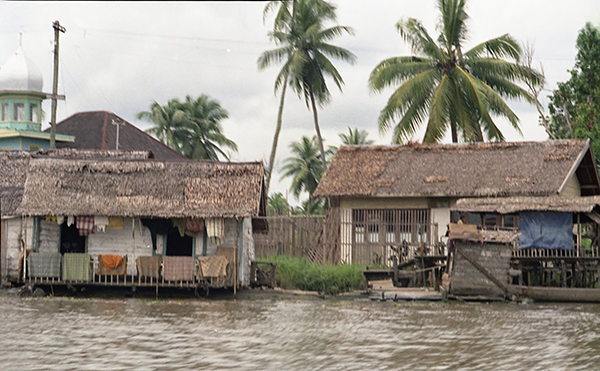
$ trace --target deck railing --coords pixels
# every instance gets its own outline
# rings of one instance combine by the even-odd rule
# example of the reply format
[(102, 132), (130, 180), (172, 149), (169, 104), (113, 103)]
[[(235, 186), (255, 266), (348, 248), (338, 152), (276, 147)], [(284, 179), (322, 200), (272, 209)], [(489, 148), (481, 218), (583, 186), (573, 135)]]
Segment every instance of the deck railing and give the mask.
[[(90, 262), (92, 273), (89, 280), (67, 280), (57, 277), (27, 277), (28, 283), (49, 285), (56, 284), (79, 284), (109, 286), (127, 286), (152, 287), (156, 286), (165, 287), (178, 287), (182, 288), (195, 287), (200, 284), (206, 284), (213, 287), (213, 283), (222, 286), (223, 284), (230, 283), (232, 275), (232, 267), (229, 268), (227, 277), (218, 282), (213, 278), (198, 279), (198, 270), (197, 261), (194, 262), (193, 273), (193, 278), (190, 280), (167, 281), (161, 273), (158, 277), (139, 276), (135, 265), (132, 266), (126, 274), (99, 274), (99, 264), (98, 257), (94, 256)], [(162, 272), (162, 265), (159, 271)]]

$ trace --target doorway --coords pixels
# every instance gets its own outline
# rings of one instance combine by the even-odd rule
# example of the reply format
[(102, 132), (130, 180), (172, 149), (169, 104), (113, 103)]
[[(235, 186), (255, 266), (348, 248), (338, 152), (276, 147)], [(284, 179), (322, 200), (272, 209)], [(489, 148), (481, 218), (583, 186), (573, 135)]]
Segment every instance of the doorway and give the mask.
[(66, 222), (61, 225), (60, 244), (60, 254), (69, 253), (86, 253), (86, 236), (80, 236), (75, 224), (68, 226)]
[(175, 227), (170, 227), (167, 235), (166, 256), (193, 256), (193, 238), (187, 235), (181, 236), (178, 229)]

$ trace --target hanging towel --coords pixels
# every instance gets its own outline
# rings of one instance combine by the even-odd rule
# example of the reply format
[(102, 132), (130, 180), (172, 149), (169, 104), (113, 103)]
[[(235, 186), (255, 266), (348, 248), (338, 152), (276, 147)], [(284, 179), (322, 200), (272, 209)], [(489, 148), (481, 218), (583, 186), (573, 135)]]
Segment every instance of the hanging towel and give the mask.
[(56, 221), (58, 225), (62, 225), (63, 224), (65, 219), (64, 216), (57, 216), (57, 220)]
[(90, 255), (85, 253), (66, 253), (63, 255), (62, 274), (63, 280), (68, 281), (89, 281), (92, 276), (92, 261)]
[(109, 220), (107, 216), (94, 216), (94, 224), (97, 230), (103, 232), (105, 232), (106, 227), (109, 223)]
[(179, 233), (181, 237), (184, 237), (185, 233), (186, 227), (184, 219), (178, 218), (176, 218), (172, 220), (173, 224), (178, 230)]
[(68, 216), (67, 219), (67, 226), (69, 227), (74, 224), (75, 220), (75, 217), (73, 216)]
[(94, 218), (91, 216), (77, 216), (76, 222), (76, 226), (78, 230), (79, 234), (79, 236), (87, 236), (93, 233), (94, 227)]
[(194, 257), (190, 256), (163, 256), (163, 277), (165, 281), (194, 281), (195, 261)]
[(228, 263), (227, 259), (223, 256), (204, 256), (198, 258), (199, 267), (198, 274), (198, 279), (208, 278), (213, 277), (225, 277), (227, 273), (226, 268)]
[(141, 256), (136, 259), (137, 273), (139, 277), (159, 278), (160, 267), (162, 263), (162, 256)]
[(122, 276), (126, 274), (127, 264), (127, 255), (123, 256), (117, 255), (103, 255), (98, 255), (98, 274), (101, 275), (112, 275), (110, 276), (118, 275)]
[(185, 218), (185, 224), (186, 230), (192, 233), (203, 233), (205, 228), (205, 223), (203, 218), (191, 218), (187, 217), (189, 218)]
[(108, 220), (108, 228), (111, 229), (115, 229), (122, 230), (124, 227), (124, 221), (123, 217), (109, 217)]
[(224, 222), (222, 218), (206, 218), (206, 223), (207, 235), (213, 242), (218, 243), (222, 242), (224, 238)]
[(52, 215), (53, 216), (46, 216), (45, 219), (46, 222), (55, 222), (57, 221), (57, 217)]
[(28, 273), (29, 277), (38, 278), (60, 278), (60, 269), (61, 253), (37, 252), (35, 253), (31, 253), (28, 258)]

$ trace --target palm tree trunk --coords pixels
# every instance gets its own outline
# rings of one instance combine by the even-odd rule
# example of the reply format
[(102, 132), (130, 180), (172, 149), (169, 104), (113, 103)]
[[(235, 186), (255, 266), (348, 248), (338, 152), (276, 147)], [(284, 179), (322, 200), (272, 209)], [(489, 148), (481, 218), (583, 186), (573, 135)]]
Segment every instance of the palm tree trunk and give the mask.
[(314, 94), (311, 89), (310, 94), (312, 108), (315, 127), (320, 149), (322, 164), (323, 162), (323, 171), (324, 173), (327, 168), (324, 147), (319, 125), (318, 120), (317, 110), (315, 102)]
[(308, 197), (307, 207), (305, 211), (306, 211), (306, 215), (309, 216), (311, 215), (311, 208), (312, 200), (312, 196), (309, 192), (309, 199)]
[(287, 74), (284, 80), (281, 96), (280, 103), (278, 111), (276, 128), (273, 139), (271, 152), (269, 160), (265, 191), (265, 195), (268, 196), (269, 193), (270, 183), (273, 171), (277, 147), (282, 124), (282, 116), (284, 104), (284, 100), (287, 86), (288, 78)]

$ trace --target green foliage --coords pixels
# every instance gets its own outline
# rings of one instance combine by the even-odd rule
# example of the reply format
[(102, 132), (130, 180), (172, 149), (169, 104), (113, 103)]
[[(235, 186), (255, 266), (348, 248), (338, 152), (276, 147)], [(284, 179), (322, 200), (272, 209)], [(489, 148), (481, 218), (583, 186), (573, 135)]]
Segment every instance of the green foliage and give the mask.
[(150, 105), (150, 111), (138, 113), (137, 117), (152, 122), (156, 125), (146, 131), (156, 136), (159, 140), (183, 155), (191, 159), (211, 160), (218, 161), (220, 156), (228, 160), (228, 156), (221, 147), (226, 147), (237, 152), (237, 145), (223, 134), (221, 121), (228, 117), (227, 111), (215, 100), (206, 95), (200, 95), (196, 100), (188, 95), (183, 103), (177, 99), (172, 99), (163, 106), (156, 102)]
[(277, 264), (276, 273), (276, 283), (280, 288), (313, 291), (329, 295), (333, 295), (358, 289), (365, 280), (363, 273), (362, 275), (363, 266), (345, 264), (336, 266), (311, 263), (307, 258), (292, 258), (284, 256), (272, 256), (261, 260), (272, 262)]
[(401, 36), (411, 47), (415, 55), (389, 58), (379, 63), (371, 73), (369, 84), (374, 91), (381, 91), (386, 88), (399, 85), (389, 99), (379, 117), (379, 128), (382, 133), (394, 128), (392, 143), (401, 143), (415, 134), (423, 123), (427, 123), (423, 143), (440, 142), (449, 129), (451, 133), (453, 142), (459, 142), (459, 135), (463, 141), (504, 140), (504, 136), (497, 127), (492, 115), (504, 117), (520, 132), (519, 119), (503, 100), (504, 98), (523, 99), (531, 103), (536, 101), (518, 82), (530, 82), (532, 86), (539, 86), (542, 77), (540, 73), (519, 63), (522, 53), (519, 44), (508, 34), (484, 42), (463, 53), (462, 46), (467, 37), (466, 21), (469, 17), (465, 10), (465, 0), (437, 0), (441, 17), (438, 26), (440, 33), (436, 42), (418, 20), (411, 18), (399, 21), (396, 26)]
[[(294, 156), (286, 158), (284, 162), (282, 179), (287, 177), (291, 177), (292, 181), (290, 189), (293, 195), (298, 198), (302, 192), (307, 192), (309, 196), (308, 204), (303, 209), (308, 215), (316, 205), (312, 197), (325, 170), (317, 146), (317, 138), (314, 136), (311, 138), (303, 136), (299, 142), (292, 142), (289, 147)], [(327, 150), (326, 155), (332, 153)]]
[(588, 23), (579, 33), (576, 44), (578, 50), (574, 67), (570, 72), (571, 76), (569, 80), (560, 84), (550, 97), (549, 109), (550, 115), (550, 130), (557, 139), (577, 138), (582, 140), (590, 137), (597, 164), (600, 164), (600, 29)]
[(364, 130), (360, 130), (356, 127), (354, 130), (350, 127), (348, 127), (348, 134), (340, 133), (339, 135), (344, 145), (370, 145), (374, 143), (374, 140), (367, 139), (368, 135), (368, 132)]
[(271, 216), (288, 215), (291, 210), (290, 206), (285, 198), (282, 193), (278, 192), (269, 196), (267, 206), (267, 215)]
[(323, 168), (327, 167), (325, 160), (326, 155), (320, 132), (317, 113), (317, 104), (322, 106), (329, 101), (331, 95), (325, 78), (330, 77), (341, 91), (344, 82), (340, 74), (330, 59), (333, 58), (351, 63), (355, 62), (356, 56), (346, 49), (330, 44), (330, 41), (344, 34), (353, 34), (353, 30), (348, 27), (336, 25), (328, 27), (327, 23), (336, 21), (336, 7), (323, 0), (296, 0), (294, 1), (269, 2), (265, 8), (264, 15), (272, 11), (276, 13), (273, 31), (269, 32), (270, 37), (279, 48), (263, 52), (258, 60), (259, 69), (263, 69), (275, 64), (284, 63), (275, 81), (275, 91), (287, 84), (303, 99), (313, 112), (313, 116)]

